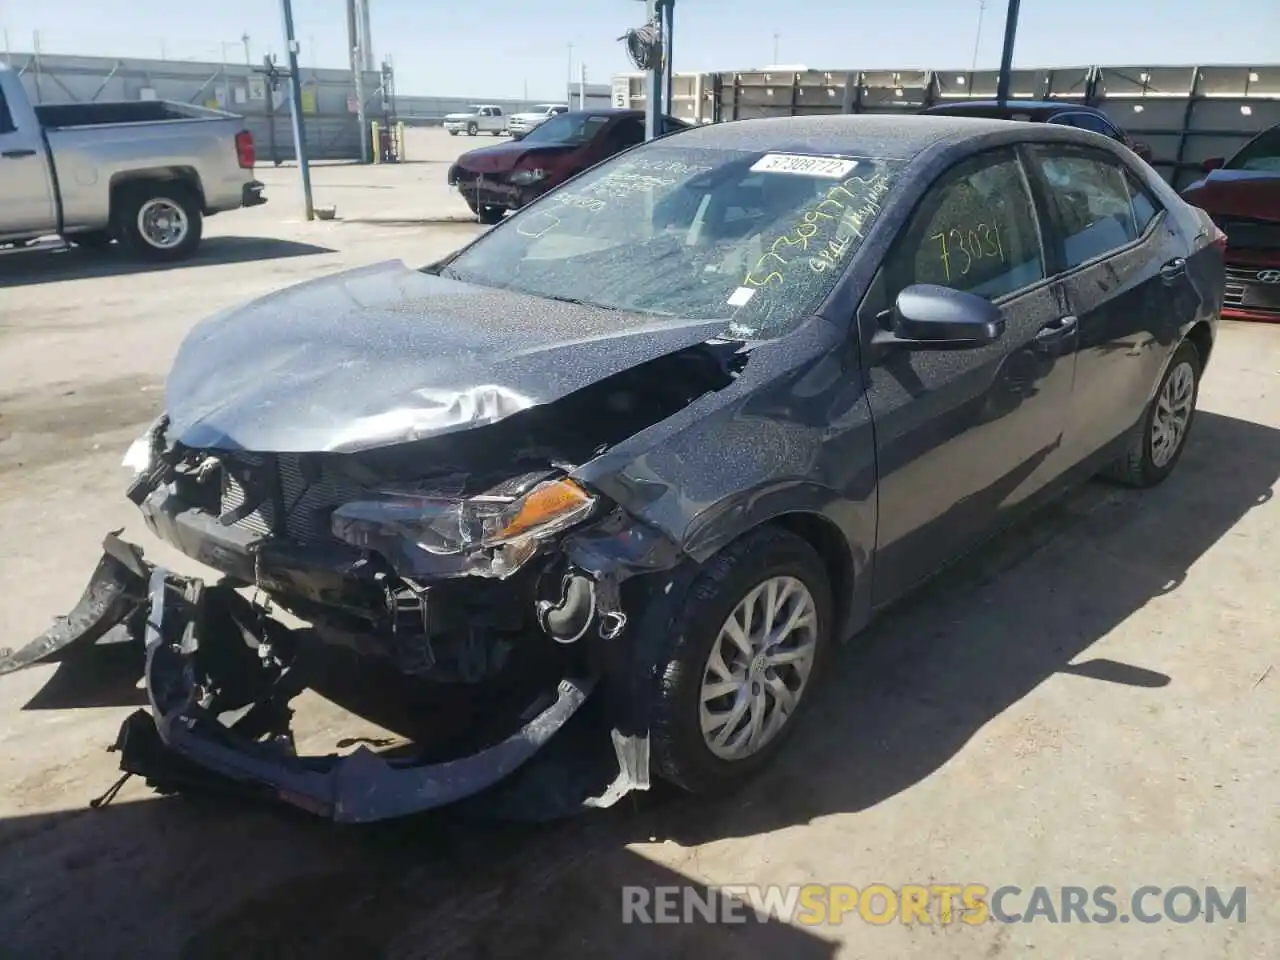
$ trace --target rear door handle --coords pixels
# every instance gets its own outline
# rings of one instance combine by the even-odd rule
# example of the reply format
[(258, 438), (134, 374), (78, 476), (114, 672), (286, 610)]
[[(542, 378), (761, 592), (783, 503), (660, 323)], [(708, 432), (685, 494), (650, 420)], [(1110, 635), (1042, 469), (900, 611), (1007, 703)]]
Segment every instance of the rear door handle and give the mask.
[(15, 159), (33, 156), (37, 153), (34, 149), (26, 148), (21, 149), (14, 149), (0, 152), (0, 157), (8, 159)]
[(1186, 271), (1186, 258), (1178, 257), (1164, 264), (1160, 269), (1160, 275), (1166, 281), (1174, 281), (1182, 277)]
[(1078, 317), (1067, 315), (1059, 318), (1045, 325), (1035, 336), (1035, 340), (1040, 342), (1053, 341), (1066, 337), (1075, 331), (1078, 326)]

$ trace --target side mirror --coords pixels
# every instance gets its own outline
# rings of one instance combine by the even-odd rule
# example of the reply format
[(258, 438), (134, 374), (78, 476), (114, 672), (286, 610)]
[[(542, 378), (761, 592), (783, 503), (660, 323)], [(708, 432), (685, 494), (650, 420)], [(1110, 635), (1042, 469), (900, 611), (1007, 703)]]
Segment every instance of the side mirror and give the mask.
[(1225, 159), (1221, 157), (1215, 157), (1203, 161), (1202, 168), (1205, 172), (1210, 172), (1222, 168), (1225, 164)]
[(903, 290), (898, 296), (891, 312), (892, 321), (891, 330), (878, 332), (872, 343), (909, 350), (947, 350), (970, 349), (989, 345), (1001, 337), (1005, 328), (1005, 322), (1000, 310), (989, 301), (976, 295), (937, 285), (915, 284)]

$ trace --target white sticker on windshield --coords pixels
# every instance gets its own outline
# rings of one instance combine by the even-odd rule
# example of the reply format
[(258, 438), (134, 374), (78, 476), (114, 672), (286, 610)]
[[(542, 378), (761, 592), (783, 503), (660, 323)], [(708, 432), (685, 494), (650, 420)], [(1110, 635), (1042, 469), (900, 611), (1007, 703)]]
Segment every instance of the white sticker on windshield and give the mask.
[(735, 307), (739, 307), (743, 306), (751, 300), (756, 291), (751, 288), (740, 286), (731, 294), (727, 300), (727, 305)]
[(857, 161), (834, 157), (828, 157), (786, 154), (767, 154), (752, 165), (750, 170), (754, 172), (768, 172), (838, 179), (845, 177), (857, 167)]

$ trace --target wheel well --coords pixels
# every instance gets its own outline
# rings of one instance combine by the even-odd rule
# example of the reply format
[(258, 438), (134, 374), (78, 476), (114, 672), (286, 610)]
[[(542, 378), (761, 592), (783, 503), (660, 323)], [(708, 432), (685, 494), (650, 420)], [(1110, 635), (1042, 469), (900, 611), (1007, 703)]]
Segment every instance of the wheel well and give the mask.
[(181, 167), (134, 171), (113, 178), (110, 191), (111, 201), (111, 214), (114, 221), (121, 197), (128, 191), (136, 187), (164, 183), (177, 183), (194, 194), (201, 209), (204, 209), (205, 201), (199, 177), (193, 169)]
[(828, 571), (833, 601), (835, 605), (835, 623), (834, 636), (841, 636), (849, 615), (853, 594), (853, 562), (846, 538), (834, 522), (818, 514), (808, 513), (790, 513), (774, 518), (771, 522), (804, 539), (817, 551)]
[(1202, 369), (1206, 366), (1213, 346), (1213, 338), (1210, 326), (1207, 322), (1200, 321), (1187, 333), (1186, 340), (1191, 342), (1198, 352)]

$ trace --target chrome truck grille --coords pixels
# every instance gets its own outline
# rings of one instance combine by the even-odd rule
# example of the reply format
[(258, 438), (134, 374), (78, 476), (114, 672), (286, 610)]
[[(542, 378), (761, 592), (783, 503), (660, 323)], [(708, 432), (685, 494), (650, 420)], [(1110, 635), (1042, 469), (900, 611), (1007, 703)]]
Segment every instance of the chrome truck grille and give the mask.
[(1274, 279), (1280, 276), (1280, 270), (1272, 268), (1259, 268), (1227, 267), (1224, 294), (1224, 306), (1236, 307), (1280, 314), (1280, 280)]
[(234, 525), (259, 535), (287, 536), (301, 542), (314, 542), (331, 539), (330, 512), (338, 505), (359, 498), (364, 492), (359, 486), (323, 467), (304, 464), (302, 456), (285, 454), (269, 456), (244, 453), (220, 455), (223, 464), (220, 508), (223, 514), (238, 510), (251, 498), (257, 502), (253, 510), (237, 520)]

